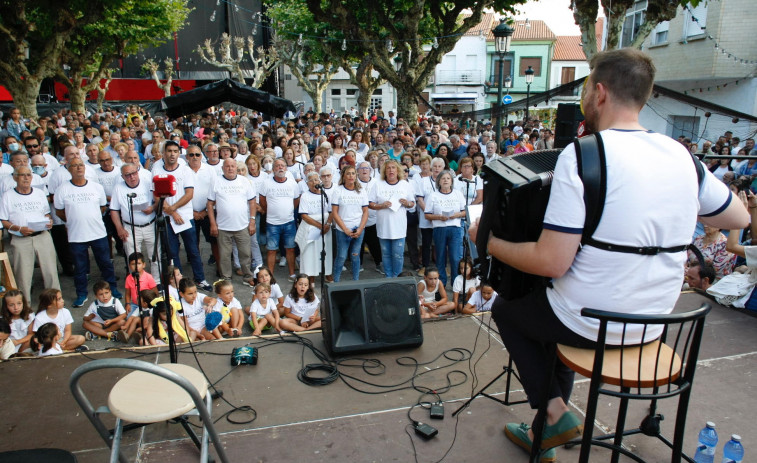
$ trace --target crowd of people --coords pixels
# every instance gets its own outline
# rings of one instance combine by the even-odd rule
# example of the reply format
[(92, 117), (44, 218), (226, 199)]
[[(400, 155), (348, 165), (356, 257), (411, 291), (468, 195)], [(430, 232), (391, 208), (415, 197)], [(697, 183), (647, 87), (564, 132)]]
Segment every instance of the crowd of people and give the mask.
[[(70, 335), (71, 311), (54, 317), (59, 328), (56, 344), (65, 350), (85, 346), (85, 340), (99, 338), (130, 342), (162, 342), (160, 315), (145, 322), (139, 315), (146, 308), (154, 309), (160, 277), (155, 249), (158, 208), (167, 219), (165, 247), (179, 279), (171, 282), (174, 298), (195, 319), (174, 321), (179, 338), (206, 339), (240, 335), (246, 316), (255, 335), (264, 328), (291, 331), (319, 326), (317, 296), (312, 292), (316, 277), (323, 272), (327, 281), (358, 280), (369, 256), (376, 271), (389, 278), (405, 275), (423, 276), (418, 288), (424, 319), (473, 309), (484, 311), (494, 292), (469, 274), (471, 249), (465, 206), (483, 203), (482, 167), (498, 158), (553, 147), (553, 131), (538, 120), (510, 121), (498, 141), (490, 122), (453, 121), (431, 116), (409, 121), (376, 110), (367, 117), (309, 112), (291, 120), (265, 120), (260, 113), (218, 109), (172, 120), (150, 115), (136, 105), (121, 113), (82, 114), (64, 110), (53, 116), (25, 120), (15, 107), (6, 117), (0, 136), (0, 220), (10, 236), (10, 254), (19, 292), (5, 300), (21, 297), (19, 315), (10, 303), (2, 319), (10, 323), (15, 352), (27, 348), (38, 331), (29, 318), (34, 267), (39, 266), (44, 288), (60, 290), (60, 278), (73, 277), (76, 294), (70, 308), (81, 309), (93, 298), (81, 320), (87, 338)], [(751, 184), (750, 161), (712, 162), (711, 170), (737, 190)], [(727, 134), (714, 144), (703, 143), (704, 152), (751, 151), (754, 140), (740, 141)], [(233, 297), (233, 283), (229, 298), (222, 297), (217, 282), (233, 282), (252, 287), (253, 304), (243, 308)], [(178, 191), (161, 203), (153, 193), (153, 176), (173, 176)], [(272, 275), (277, 266), (285, 269), (293, 288), (286, 298)], [(115, 256), (123, 256), (129, 271), (124, 286), (118, 286)], [(90, 249), (102, 279), (90, 287)], [(732, 260), (706, 254), (724, 273)], [(217, 326), (204, 325), (212, 312), (225, 312)], [(51, 310), (50, 294), (37, 307), (38, 313)], [(308, 279), (308, 289), (300, 295), (300, 279)], [(191, 278), (181, 276), (188, 260)], [(202, 257), (201, 248), (211, 250)]]

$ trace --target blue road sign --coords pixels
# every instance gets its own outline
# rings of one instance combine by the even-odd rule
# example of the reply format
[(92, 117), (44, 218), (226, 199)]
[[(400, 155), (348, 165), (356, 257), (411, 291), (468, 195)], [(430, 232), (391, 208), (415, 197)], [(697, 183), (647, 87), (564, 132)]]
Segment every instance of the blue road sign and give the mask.
[(508, 93), (508, 95), (503, 96), (502, 100), (502, 104), (508, 104), (512, 103), (513, 99)]

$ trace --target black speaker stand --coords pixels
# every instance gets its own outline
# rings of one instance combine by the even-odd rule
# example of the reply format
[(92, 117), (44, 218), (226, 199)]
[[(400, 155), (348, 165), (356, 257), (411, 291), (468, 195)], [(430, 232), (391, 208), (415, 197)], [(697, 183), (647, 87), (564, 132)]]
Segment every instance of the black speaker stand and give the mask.
[[(512, 359), (509, 359), (507, 366), (503, 366), (503, 371), (461, 405), (456, 411), (452, 413), (452, 417), (454, 417), (464, 409), (468, 407), (473, 400), (480, 396), (486, 397), (507, 406), (528, 403), (527, 399), (515, 401), (510, 401), (510, 392), (511, 376), (515, 376), (516, 379), (521, 382), (520, 378), (516, 372), (512, 367)], [(506, 374), (506, 384), (505, 399), (502, 400), (485, 392), (489, 387)]]

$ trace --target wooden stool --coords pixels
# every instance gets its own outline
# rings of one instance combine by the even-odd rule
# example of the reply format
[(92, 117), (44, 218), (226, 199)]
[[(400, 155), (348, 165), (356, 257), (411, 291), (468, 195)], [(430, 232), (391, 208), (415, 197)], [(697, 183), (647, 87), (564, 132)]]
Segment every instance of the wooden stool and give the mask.
[(7, 252), (0, 252), (0, 270), (2, 273), (2, 283), (5, 289), (4, 291), (0, 292), (0, 296), (2, 296), (8, 291), (14, 289), (18, 289), (17, 286), (12, 268), (9, 257)]
[[(184, 419), (180, 422), (201, 451), (201, 462), (208, 462), (208, 437), (212, 440), (221, 461), (228, 461), (212, 422), (210, 414), (212, 407), (208, 384), (203, 374), (190, 366), (179, 364), (166, 364), (156, 365), (134, 359), (102, 359), (89, 362), (76, 369), (71, 376), (70, 387), (75, 398), (90, 420), (111, 449), (110, 463), (129, 461), (120, 453), (120, 444), (125, 421), (143, 425), (177, 418), (189, 414), (200, 415), (204, 426), (201, 443)], [(95, 410), (82, 391), (79, 382), (80, 378), (87, 373), (104, 368), (124, 368), (136, 370), (128, 374), (116, 383), (111, 390), (108, 397), (108, 406)], [(100, 413), (112, 413), (116, 418), (116, 424), (112, 434), (98, 417)]]
[[(558, 358), (570, 369), (591, 379), (584, 428), (583, 437), (569, 442), (566, 446), (581, 445), (579, 463), (588, 463), (591, 445), (612, 449), (612, 463), (617, 463), (620, 453), (640, 463), (645, 461), (622, 446), (623, 436), (641, 433), (658, 438), (672, 450), (671, 462), (678, 463), (682, 458), (693, 463), (692, 459), (682, 452), (683, 436), (689, 400), (706, 316), (711, 307), (705, 304), (698, 309), (687, 313), (664, 315), (632, 315), (588, 309), (582, 309), (582, 316), (600, 320), (596, 349), (583, 349), (556, 344), (554, 360)], [(620, 399), (615, 433), (593, 438), (593, 429), (600, 393)], [(656, 400), (679, 396), (673, 442), (660, 434), (660, 421), (664, 418), (656, 412)], [(549, 385), (540, 401), (541, 405), (535, 423), (531, 462), (539, 461), (549, 392), (553, 379), (551, 374)], [(629, 400), (651, 400), (649, 414), (636, 429), (625, 430), (625, 422)], [(620, 346), (607, 346), (607, 327), (610, 322), (623, 325)], [(650, 339), (649, 332), (658, 332), (662, 332), (659, 339), (640, 345), (626, 341), (626, 333), (630, 330), (641, 334), (641, 339)], [(635, 328), (627, 331), (629, 325)], [(604, 441), (613, 439), (612, 443)]]

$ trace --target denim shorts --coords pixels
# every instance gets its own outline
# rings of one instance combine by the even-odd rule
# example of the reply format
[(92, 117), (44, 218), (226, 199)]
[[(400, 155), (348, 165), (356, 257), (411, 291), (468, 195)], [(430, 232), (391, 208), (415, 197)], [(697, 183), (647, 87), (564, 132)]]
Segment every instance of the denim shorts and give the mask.
[(266, 228), (267, 244), (266, 246), (269, 251), (278, 249), (280, 241), (283, 237), (284, 242), (283, 244), (285, 249), (291, 249), (295, 247), (296, 225), (294, 219), (286, 224), (278, 225), (267, 224)]

